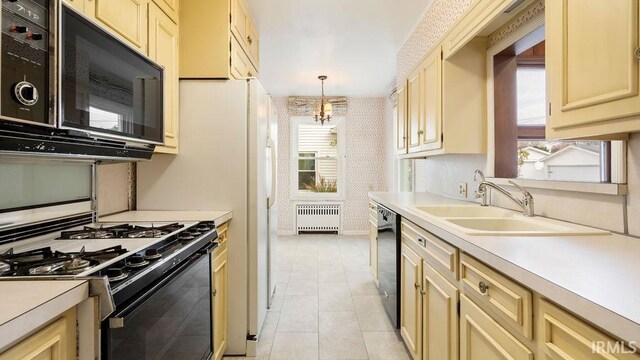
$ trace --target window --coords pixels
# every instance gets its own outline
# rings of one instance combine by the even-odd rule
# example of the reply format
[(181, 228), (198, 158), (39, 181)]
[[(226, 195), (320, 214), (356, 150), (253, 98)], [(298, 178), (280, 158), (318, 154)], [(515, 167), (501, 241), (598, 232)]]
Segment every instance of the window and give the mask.
[(494, 51), (493, 59), (494, 99), (494, 176), (500, 178), (509, 178), (587, 182), (610, 182), (611, 141), (567, 141), (545, 140), (546, 115), (547, 111), (544, 26), (519, 39), (513, 44), (502, 49), (490, 49), (490, 53)]
[(339, 117), (331, 119), (331, 121), (322, 125), (309, 117), (291, 117), (291, 142), (292, 146), (291, 177), (291, 183), (292, 199), (342, 199), (344, 192), (344, 140), (343, 127), (344, 119)]

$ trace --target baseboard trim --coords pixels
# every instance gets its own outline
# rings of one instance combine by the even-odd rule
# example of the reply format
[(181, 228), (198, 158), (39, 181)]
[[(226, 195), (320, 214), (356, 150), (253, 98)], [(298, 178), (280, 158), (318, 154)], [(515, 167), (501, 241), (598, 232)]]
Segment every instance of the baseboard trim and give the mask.
[(355, 236), (367, 235), (370, 233), (366, 230), (347, 230), (349, 231), (344, 231), (343, 230), (342, 235)]

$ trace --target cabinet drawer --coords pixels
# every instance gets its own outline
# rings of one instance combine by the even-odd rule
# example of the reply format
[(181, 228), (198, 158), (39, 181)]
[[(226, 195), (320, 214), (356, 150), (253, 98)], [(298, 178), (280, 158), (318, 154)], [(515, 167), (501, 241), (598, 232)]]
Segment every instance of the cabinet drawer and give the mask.
[(238, 79), (244, 79), (248, 77), (256, 77), (257, 73), (244, 50), (238, 42), (235, 37), (231, 36), (231, 67), (230, 71), (233, 78)]
[(591, 358), (614, 360), (614, 359), (635, 360), (640, 359), (640, 354), (632, 353), (630, 349), (623, 347), (623, 343), (613, 339), (545, 300), (540, 300), (538, 324), (539, 349), (543, 350), (549, 359), (558, 360), (584, 359)]
[(496, 316), (498, 321), (508, 328), (515, 330), (529, 339), (533, 339), (532, 314), (532, 295), (529, 290), (495, 271), (466, 254), (462, 254), (460, 261), (460, 276), (463, 293), (477, 300), (480, 305), (491, 314)]
[(373, 202), (369, 202), (368, 206), (369, 212), (370, 215), (376, 218), (377, 218), (377, 204)]
[(454, 281), (458, 281), (458, 263), (459, 253), (457, 248), (445, 242), (434, 235), (412, 223), (403, 219), (401, 231), (406, 237), (419, 243), (426, 251), (425, 261), (432, 266), (446, 277)]
[(370, 223), (376, 226), (377, 226), (377, 217), (370, 214), (369, 215), (369, 219)]
[(461, 294), (460, 309), (460, 360), (492, 360), (496, 359), (533, 360), (534, 356), (533, 352), (515, 338), (480, 307), (467, 297)]

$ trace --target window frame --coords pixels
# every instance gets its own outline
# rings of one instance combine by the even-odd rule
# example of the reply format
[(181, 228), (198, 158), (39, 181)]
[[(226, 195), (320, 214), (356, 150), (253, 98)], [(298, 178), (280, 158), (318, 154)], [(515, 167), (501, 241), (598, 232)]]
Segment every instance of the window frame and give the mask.
[(496, 127), (495, 118), (494, 77), (494, 56), (500, 53), (520, 40), (528, 36), (538, 36), (540, 40), (544, 39), (544, 13), (539, 13), (525, 24), (490, 46), (487, 51), (486, 73), (487, 95), (487, 155), (486, 172), (487, 178), (501, 185), (509, 185), (508, 180), (516, 180), (520, 185), (531, 188), (616, 195), (622, 195), (627, 193), (626, 178), (626, 141), (611, 141), (610, 175), (611, 179), (610, 183), (592, 182), (585, 182), (507, 178), (495, 178), (496, 149), (495, 142), (495, 131)]
[[(345, 164), (346, 160), (345, 151), (345, 121), (344, 117), (332, 117), (328, 125), (333, 125), (337, 126), (337, 154), (336, 158), (338, 163), (337, 193), (325, 193), (303, 192), (298, 189), (299, 160), (298, 143), (298, 125), (303, 124), (317, 124), (311, 116), (291, 116), (290, 122), (290, 199), (295, 200), (311, 201), (318, 200), (341, 201), (345, 199)], [(318, 158), (316, 158), (316, 171), (317, 173)]]

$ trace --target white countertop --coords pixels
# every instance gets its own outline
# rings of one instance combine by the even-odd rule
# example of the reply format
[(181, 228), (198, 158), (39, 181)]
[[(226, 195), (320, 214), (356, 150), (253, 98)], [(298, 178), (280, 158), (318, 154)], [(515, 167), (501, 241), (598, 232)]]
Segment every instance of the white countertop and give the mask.
[(106, 216), (98, 218), (100, 222), (142, 222), (165, 221), (215, 221), (217, 225), (219, 225), (228, 221), (232, 218), (232, 211), (150, 211), (144, 210), (142, 211), (129, 211)]
[(637, 280), (640, 275), (640, 239), (615, 234), (567, 236), (470, 236), (452, 226), (448, 226), (446, 221), (429, 215), (414, 208), (423, 205), (474, 204), (428, 193), (370, 193), (369, 197), (374, 201), (388, 208), (491, 266), (554, 302), (624, 340), (640, 342), (640, 287)]
[(86, 280), (6, 280), (0, 282), (0, 333), (0, 353), (34, 330), (54, 319), (64, 312), (88, 298), (89, 286)]

